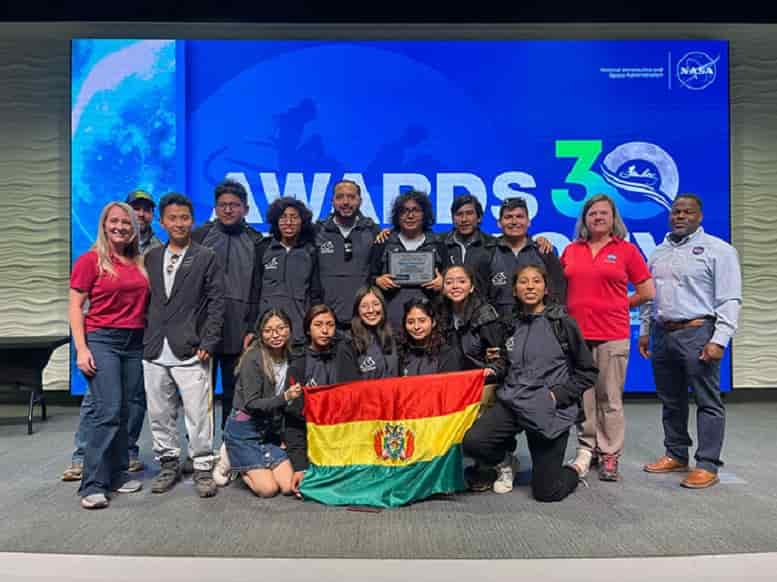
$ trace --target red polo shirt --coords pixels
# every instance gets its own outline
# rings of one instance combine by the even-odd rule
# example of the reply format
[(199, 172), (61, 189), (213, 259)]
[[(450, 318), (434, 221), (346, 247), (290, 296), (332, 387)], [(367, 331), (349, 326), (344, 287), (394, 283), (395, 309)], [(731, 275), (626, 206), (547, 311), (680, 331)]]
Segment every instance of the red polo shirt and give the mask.
[(87, 333), (103, 328), (139, 329), (145, 327), (145, 314), (149, 291), (149, 282), (135, 263), (126, 264), (115, 258), (111, 261), (118, 276), (107, 273), (99, 275), (96, 251), (89, 251), (80, 257), (74, 265), (71, 276), (70, 287), (75, 290), (87, 293), (89, 304), (88, 311), (85, 317), (85, 328)]
[(614, 237), (593, 258), (588, 241), (578, 240), (568, 245), (560, 258), (567, 281), (567, 308), (570, 314), (577, 322), (586, 340), (601, 341), (623, 340), (630, 337), (630, 322), (628, 294), (628, 284), (638, 284), (652, 277), (639, 250), (634, 244)]

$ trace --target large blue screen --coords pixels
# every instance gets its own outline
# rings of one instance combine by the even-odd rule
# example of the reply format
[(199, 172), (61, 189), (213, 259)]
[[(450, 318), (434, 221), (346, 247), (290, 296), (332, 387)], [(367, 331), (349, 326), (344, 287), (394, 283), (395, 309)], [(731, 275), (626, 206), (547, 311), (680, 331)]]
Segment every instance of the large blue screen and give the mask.
[[(466, 191), (478, 196), (486, 209), (483, 230), (497, 232), (496, 217), (501, 199), (518, 195), (527, 198), (532, 217), (531, 233), (551, 239), (560, 253), (572, 236), (576, 216), (587, 196), (605, 192), (616, 200), (630, 231), (630, 238), (647, 257), (667, 231), (668, 207), (679, 192), (695, 192), (705, 200), (705, 230), (730, 240), (728, 46), (726, 41), (374, 41), (366, 42), (83, 39), (72, 43), (72, 257), (87, 251), (94, 238), (101, 206), (139, 187), (157, 197), (173, 189), (192, 196), (198, 223), (212, 217), (213, 186), (227, 176), (242, 182), (249, 190), (250, 222), (264, 232), (266, 207), (280, 194), (303, 199), (318, 217), (330, 213), (333, 182), (346, 177), (362, 183), (365, 213), (385, 225), (392, 198), (409, 186), (430, 192), (435, 207), (438, 231), (451, 229), (451, 198)], [(632, 350), (627, 381), (628, 391), (654, 391), (650, 365), (636, 353), (637, 317), (632, 318)], [(730, 389), (730, 363), (727, 355), (722, 368), (722, 388)], [(82, 394), (85, 384), (76, 369), (72, 378), (72, 392)]]

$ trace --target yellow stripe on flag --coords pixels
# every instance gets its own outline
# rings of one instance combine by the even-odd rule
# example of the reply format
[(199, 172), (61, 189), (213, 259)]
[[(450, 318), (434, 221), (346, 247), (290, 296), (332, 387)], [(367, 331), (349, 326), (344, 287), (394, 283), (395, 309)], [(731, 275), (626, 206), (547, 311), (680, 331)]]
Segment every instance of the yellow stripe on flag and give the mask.
[(418, 462), (429, 461), (447, 453), (452, 446), (460, 443), (466, 431), (474, 421), (480, 406), (479, 402), (470, 405), (460, 411), (442, 416), (402, 420), (370, 420), (330, 425), (316, 425), (311, 423), (307, 424), (308, 454), (310, 462), (319, 466), (376, 465), (391, 466), (404, 466)]

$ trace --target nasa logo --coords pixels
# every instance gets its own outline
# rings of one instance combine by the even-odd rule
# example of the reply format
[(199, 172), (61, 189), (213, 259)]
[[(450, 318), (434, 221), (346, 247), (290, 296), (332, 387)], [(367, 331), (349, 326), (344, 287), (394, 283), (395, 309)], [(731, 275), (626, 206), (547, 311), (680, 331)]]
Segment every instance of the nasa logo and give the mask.
[(708, 87), (715, 81), (717, 74), (717, 63), (720, 57), (714, 59), (704, 52), (700, 51), (692, 51), (687, 53), (678, 61), (676, 73), (679, 81), (683, 86), (691, 90), (702, 90)]
[(692, 253), (695, 255), (700, 255), (704, 253), (704, 247), (697, 246), (692, 249)]
[(607, 262), (611, 263), (615, 263), (617, 258), (615, 254), (608, 254), (607, 258)]

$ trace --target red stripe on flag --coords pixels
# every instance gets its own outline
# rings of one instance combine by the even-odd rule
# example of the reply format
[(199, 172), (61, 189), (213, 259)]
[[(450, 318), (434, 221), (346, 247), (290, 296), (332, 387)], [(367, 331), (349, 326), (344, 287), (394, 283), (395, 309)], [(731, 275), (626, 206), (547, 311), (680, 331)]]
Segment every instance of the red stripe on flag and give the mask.
[(395, 420), (447, 415), (458, 411), (481, 400), (484, 382), (484, 370), (364, 381), (305, 389), (304, 413), (307, 422), (322, 425), (328, 425), (367, 420)]

